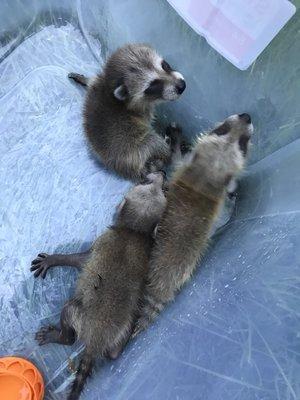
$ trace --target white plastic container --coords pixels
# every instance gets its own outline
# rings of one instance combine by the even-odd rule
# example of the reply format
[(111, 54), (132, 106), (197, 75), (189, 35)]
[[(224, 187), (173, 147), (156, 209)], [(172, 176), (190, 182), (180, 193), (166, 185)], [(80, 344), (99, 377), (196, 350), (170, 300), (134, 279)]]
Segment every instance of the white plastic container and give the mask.
[(209, 44), (223, 56), (241, 70), (246, 70), (294, 14), (297, 8), (287, 0), (167, 0), (196, 32), (205, 37)]

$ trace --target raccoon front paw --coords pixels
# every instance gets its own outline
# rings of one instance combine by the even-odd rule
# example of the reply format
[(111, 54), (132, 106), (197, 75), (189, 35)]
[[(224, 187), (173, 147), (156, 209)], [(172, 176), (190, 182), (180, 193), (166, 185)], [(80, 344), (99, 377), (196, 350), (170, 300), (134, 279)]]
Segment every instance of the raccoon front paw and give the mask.
[(39, 253), (37, 257), (37, 258), (32, 261), (30, 270), (31, 272), (35, 271), (34, 273), (34, 277), (36, 278), (40, 276), (41, 276), (42, 279), (45, 279), (48, 270), (51, 266), (50, 259), (51, 256), (45, 253)]
[(38, 343), (40, 347), (41, 346), (50, 343), (56, 342), (59, 335), (59, 330), (54, 326), (48, 325), (50, 326), (44, 326), (39, 329), (36, 333), (35, 335), (35, 339)]

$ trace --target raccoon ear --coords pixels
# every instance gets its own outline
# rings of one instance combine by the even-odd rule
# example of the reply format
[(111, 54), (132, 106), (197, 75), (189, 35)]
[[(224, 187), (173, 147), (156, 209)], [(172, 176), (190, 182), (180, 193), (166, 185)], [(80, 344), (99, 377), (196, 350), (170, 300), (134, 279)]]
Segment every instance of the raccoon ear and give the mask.
[(125, 101), (127, 99), (128, 95), (128, 90), (125, 84), (121, 84), (114, 90), (114, 94), (115, 98), (121, 101)]

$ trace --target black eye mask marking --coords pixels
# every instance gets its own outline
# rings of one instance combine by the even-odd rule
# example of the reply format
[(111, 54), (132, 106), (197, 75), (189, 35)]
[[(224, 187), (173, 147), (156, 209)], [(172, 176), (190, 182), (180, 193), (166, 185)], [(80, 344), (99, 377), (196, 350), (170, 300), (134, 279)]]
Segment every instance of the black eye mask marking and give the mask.
[(246, 156), (248, 148), (248, 143), (250, 139), (251, 138), (246, 135), (242, 135), (239, 140), (239, 145), (240, 149), (242, 152), (244, 156)]
[(230, 129), (230, 126), (228, 122), (224, 122), (223, 124), (213, 130), (212, 133), (213, 133), (219, 136), (224, 135), (228, 133), (229, 133)]
[(162, 97), (163, 92), (164, 88), (164, 83), (162, 80), (156, 79), (152, 81), (149, 86), (144, 92), (147, 95), (155, 96), (158, 97)]
[(164, 60), (163, 60), (161, 64), (163, 70), (168, 73), (172, 72), (173, 70), (169, 64)]

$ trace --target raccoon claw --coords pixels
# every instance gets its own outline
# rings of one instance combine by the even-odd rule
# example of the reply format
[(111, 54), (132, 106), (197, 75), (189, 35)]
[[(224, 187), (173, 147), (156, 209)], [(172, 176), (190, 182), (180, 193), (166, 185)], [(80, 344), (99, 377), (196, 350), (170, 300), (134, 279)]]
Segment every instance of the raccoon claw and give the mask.
[(44, 326), (39, 329), (36, 333), (35, 336), (35, 340), (38, 342), (39, 346), (40, 346), (53, 342), (53, 337), (56, 336), (58, 331), (56, 327), (50, 325), (48, 326)]
[(40, 253), (39, 252), (38, 257), (43, 258), (45, 258), (49, 255), (46, 253)]
[(30, 270), (31, 272), (35, 271), (34, 274), (35, 279), (41, 275), (42, 279), (45, 279), (48, 270), (51, 266), (49, 262), (49, 255), (45, 253), (39, 253), (37, 258), (32, 261)]

